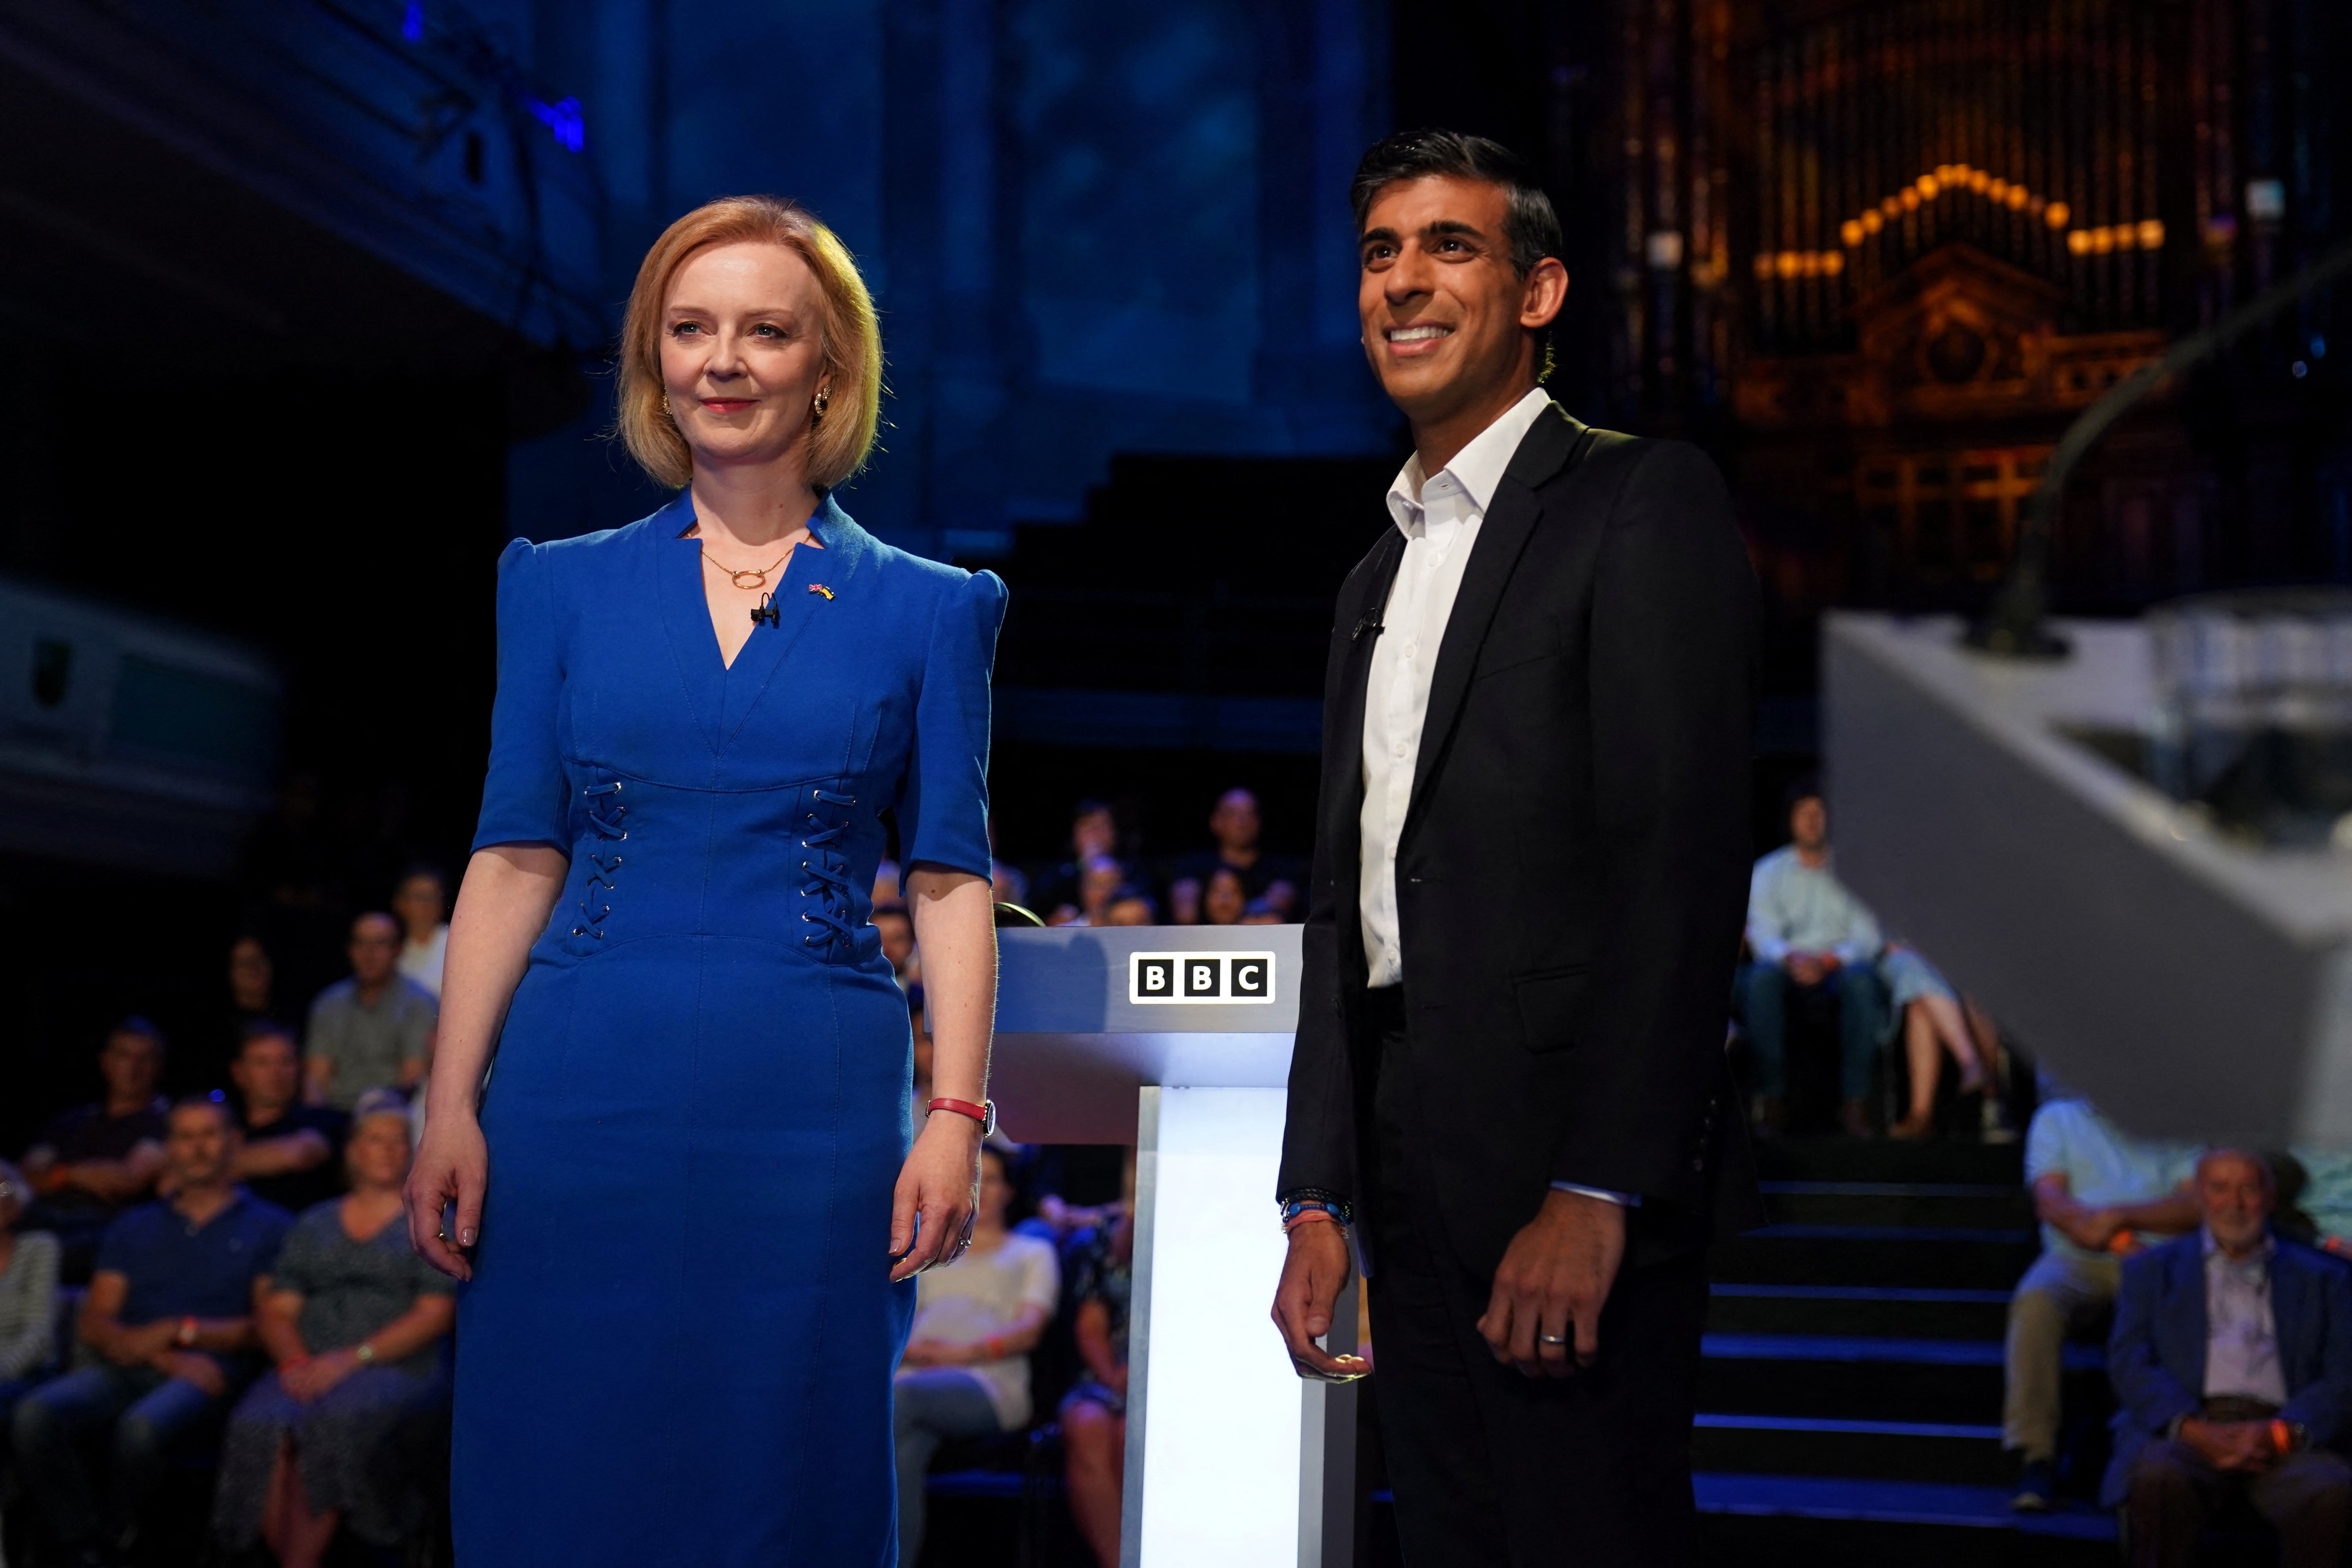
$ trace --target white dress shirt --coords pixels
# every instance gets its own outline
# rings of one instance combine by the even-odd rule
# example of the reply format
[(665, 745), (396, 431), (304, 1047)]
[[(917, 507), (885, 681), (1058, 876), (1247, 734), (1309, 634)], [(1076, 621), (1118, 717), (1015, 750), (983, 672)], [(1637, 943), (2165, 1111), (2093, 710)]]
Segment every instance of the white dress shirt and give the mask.
[(2282, 1407), (2289, 1396), (2279, 1355), (2269, 1268), (2276, 1246), (2268, 1237), (2246, 1259), (2233, 1259), (2221, 1250), (2209, 1229), (2202, 1233), (2209, 1337), (2203, 1392), (2207, 1397), (2231, 1395), (2256, 1399)]
[[(1390, 513), (1406, 542), (1370, 658), (1361, 747), (1364, 795), (1360, 816), (1360, 925), (1372, 988), (1397, 985), (1404, 981), (1396, 892), (1396, 855), (1414, 780), (1433, 672), (1461, 582), (1488, 507), (1521, 441), (1553, 401), (1538, 385), (1467, 444), (1434, 477), (1424, 477), (1418, 454), (1408, 459), (1386, 497)], [(1554, 1182), (1553, 1187), (1638, 1207), (1639, 1196)]]
[(1412, 786), (1434, 664), (1463, 575), (1486, 510), (1520, 442), (1552, 400), (1538, 386), (1471, 441), (1434, 477), (1424, 478), (1418, 455), (1409, 458), (1386, 496), (1389, 511), (1407, 542), (1382, 615), (1384, 628), (1375, 640), (1368, 680), (1361, 752), (1365, 790), (1360, 816), (1360, 924), (1372, 988), (1396, 985), (1403, 980), (1395, 882), (1395, 858)]

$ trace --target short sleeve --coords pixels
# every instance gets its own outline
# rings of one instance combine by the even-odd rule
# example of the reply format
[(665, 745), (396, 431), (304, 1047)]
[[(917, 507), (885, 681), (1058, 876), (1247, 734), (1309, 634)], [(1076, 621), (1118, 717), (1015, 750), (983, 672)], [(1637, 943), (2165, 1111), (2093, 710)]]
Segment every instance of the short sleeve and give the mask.
[(567, 793), (557, 740), (557, 715), (562, 679), (549, 563), (543, 550), (519, 539), (510, 543), (499, 559), (498, 597), (498, 675), (489, 762), (474, 849), (507, 843), (540, 843), (566, 848)]
[(1020, 1305), (1041, 1309), (1050, 1316), (1057, 1307), (1059, 1297), (1059, 1269), (1055, 1252), (1051, 1245), (1036, 1238), (1027, 1238), (1030, 1242), (1024, 1258), (1020, 1296)]
[(315, 1292), (320, 1281), (320, 1265), (322, 1250), (317, 1224), (306, 1218), (296, 1225), (280, 1247), (269, 1271), (273, 1289), (307, 1296)]
[(987, 836), (986, 773), (990, 742), (990, 683), (997, 637), (1007, 600), (1005, 585), (994, 574), (983, 571), (943, 593), (935, 612), (916, 717), (913, 752), (897, 813), (904, 861), (909, 866), (921, 862), (989, 877), (992, 860)]
[(152, 1205), (141, 1205), (118, 1216), (107, 1226), (101, 1234), (93, 1266), (94, 1272), (112, 1272), (130, 1276), (135, 1272), (142, 1249), (140, 1232), (149, 1222), (148, 1209)]
[(2063, 1123), (2068, 1113), (2059, 1109), (2063, 1102), (2054, 1102), (2037, 1111), (2029, 1125), (2025, 1158), (2025, 1177), (2029, 1187), (2045, 1174), (2067, 1173), (2069, 1163), (2068, 1142)]

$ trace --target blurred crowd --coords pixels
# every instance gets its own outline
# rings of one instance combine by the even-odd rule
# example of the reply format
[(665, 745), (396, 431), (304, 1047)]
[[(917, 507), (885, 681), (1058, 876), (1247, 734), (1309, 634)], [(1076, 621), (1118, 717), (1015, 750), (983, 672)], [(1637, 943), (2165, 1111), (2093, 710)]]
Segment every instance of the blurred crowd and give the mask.
[[(437, 869), (412, 865), (342, 928), (342, 974), (293, 1006), (265, 928), (236, 937), (224, 955), (216, 1039), (200, 1043), (223, 1081), (164, 1098), (171, 1042), (153, 1021), (126, 1016), (95, 1043), (97, 1099), (57, 1108), (16, 1163), (0, 1162), (0, 1545), (37, 1564), (175, 1561), (153, 1544), (158, 1516), (200, 1511), (206, 1547), (223, 1563), (423, 1562), (444, 1537), (453, 1285), (411, 1257), (399, 1205), (434, 1045), (451, 887)], [(1789, 842), (1758, 861), (1726, 1042), (1751, 1082), (1758, 1132), (2011, 1141), (2027, 1111), (2025, 1172), (2045, 1244), (2011, 1306), (2003, 1438), (2019, 1467), (2014, 1506), (2033, 1511), (2093, 1495), (2126, 1513), (2135, 1562), (2187, 1563), (2207, 1522), (2234, 1508), (2271, 1519), (2291, 1563), (2335, 1562), (2352, 1500), (2352, 1156), (2300, 1149), (2264, 1154), (2138, 1141), (2033, 1068), (1990, 1017), (1837, 880), (1823, 795), (1801, 782), (1788, 795)], [(919, 1560), (932, 1496), (961, 1474), (1008, 1475), (1055, 1497), (1068, 1561), (1118, 1562), (1132, 1239), (1133, 1151), (1023, 1147), (989, 1143), (972, 1247), (958, 1264), (923, 1274), (896, 1405), (901, 1489), (901, 1563)], [(1037, 863), (995, 865), (995, 896), (1051, 925), (1250, 924), (1299, 920), (1308, 878), (1303, 860), (1264, 845), (1258, 799), (1238, 786), (1217, 797), (1198, 847), (1150, 857), (1099, 800), (1076, 803), (1066, 844)], [(2105, 1333), (2116, 1435), (2095, 1486), (2068, 1446), (2066, 1343)], [(893, 865), (873, 888), (874, 923), (908, 996), (916, 1058), (909, 1112), (929, 1096), (920, 954)]]

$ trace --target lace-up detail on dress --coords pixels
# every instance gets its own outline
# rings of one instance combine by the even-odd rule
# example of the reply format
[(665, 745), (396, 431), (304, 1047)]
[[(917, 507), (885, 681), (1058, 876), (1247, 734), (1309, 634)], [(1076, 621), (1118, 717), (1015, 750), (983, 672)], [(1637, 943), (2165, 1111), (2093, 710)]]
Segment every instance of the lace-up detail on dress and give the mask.
[(612, 913), (611, 897), (614, 888), (614, 875), (625, 861), (619, 847), (629, 837), (624, 825), (627, 808), (622, 804), (623, 784), (617, 781), (587, 786), (583, 793), (587, 799), (586, 820), (596, 837), (586, 857), (590, 868), (578, 907), (583, 922), (571, 929), (572, 937), (604, 941), (603, 922)]
[(855, 948), (859, 930), (851, 921), (855, 911), (853, 884), (847, 873), (847, 861), (836, 847), (851, 829), (847, 819), (828, 823), (819, 814), (824, 807), (844, 808), (857, 804), (854, 796), (816, 787), (810, 792), (811, 810), (804, 815), (800, 843), (806, 858), (800, 863), (803, 878), (801, 893), (816, 900), (815, 907), (803, 911), (802, 920), (819, 928), (803, 935), (803, 943), (830, 957), (837, 943)]

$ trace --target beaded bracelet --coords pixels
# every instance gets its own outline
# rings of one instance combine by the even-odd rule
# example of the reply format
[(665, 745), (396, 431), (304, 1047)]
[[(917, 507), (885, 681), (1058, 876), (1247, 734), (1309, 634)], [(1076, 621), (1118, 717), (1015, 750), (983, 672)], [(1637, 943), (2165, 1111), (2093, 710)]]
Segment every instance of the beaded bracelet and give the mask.
[(1297, 1198), (1282, 1205), (1282, 1225), (1286, 1235), (1300, 1224), (1328, 1221), (1346, 1229), (1351, 1225), (1351, 1215), (1346, 1205), (1336, 1201), (1318, 1198)]

